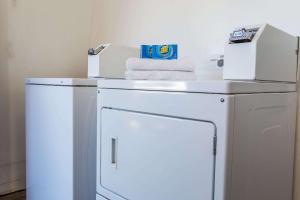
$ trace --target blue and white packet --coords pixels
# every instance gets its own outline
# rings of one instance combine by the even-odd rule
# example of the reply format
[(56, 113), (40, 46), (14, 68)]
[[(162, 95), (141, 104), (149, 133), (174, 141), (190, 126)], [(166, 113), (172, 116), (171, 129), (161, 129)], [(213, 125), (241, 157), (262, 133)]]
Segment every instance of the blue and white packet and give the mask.
[(154, 59), (164, 59), (168, 60), (177, 59), (178, 57), (178, 45), (176, 44), (172, 44), (168, 45), (141, 45), (141, 58)]

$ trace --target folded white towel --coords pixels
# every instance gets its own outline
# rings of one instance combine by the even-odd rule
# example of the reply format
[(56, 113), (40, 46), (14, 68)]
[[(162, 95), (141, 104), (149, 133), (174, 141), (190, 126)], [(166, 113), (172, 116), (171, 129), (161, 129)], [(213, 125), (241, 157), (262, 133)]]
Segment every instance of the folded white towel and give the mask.
[(196, 80), (196, 74), (193, 72), (172, 71), (137, 71), (127, 70), (125, 73), (125, 78), (129, 80)]
[(195, 66), (189, 62), (185, 60), (159, 60), (149, 59), (133, 58), (129, 58), (126, 63), (127, 70), (141, 70), (166, 71), (182, 71), (191, 72), (195, 71)]

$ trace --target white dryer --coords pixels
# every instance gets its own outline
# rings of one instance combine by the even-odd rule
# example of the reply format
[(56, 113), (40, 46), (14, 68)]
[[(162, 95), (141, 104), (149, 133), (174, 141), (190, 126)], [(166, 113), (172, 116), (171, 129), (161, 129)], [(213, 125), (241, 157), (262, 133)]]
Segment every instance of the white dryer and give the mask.
[(96, 101), (97, 93), (96, 80), (63, 78), (35, 78), (26, 80), (26, 125), (27, 185), (27, 200), (95, 200), (96, 178)]
[(296, 113), (296, 84), (279, 83), (236, 81), (200, 81), (190, 82), (101, 80), (98, 84), (97, 183), (97, 200), (272, 200), (292, 200), (293, 167)]

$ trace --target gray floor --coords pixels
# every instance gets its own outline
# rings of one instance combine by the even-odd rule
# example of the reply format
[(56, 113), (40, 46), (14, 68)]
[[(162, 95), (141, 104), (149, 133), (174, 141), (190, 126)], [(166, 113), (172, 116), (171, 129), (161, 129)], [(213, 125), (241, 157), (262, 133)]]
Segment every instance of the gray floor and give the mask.
[(14, 193), (8, 195), (0, 196), (0, 200), (26, 200), (26, 193), (25, 191), (22, 191)]

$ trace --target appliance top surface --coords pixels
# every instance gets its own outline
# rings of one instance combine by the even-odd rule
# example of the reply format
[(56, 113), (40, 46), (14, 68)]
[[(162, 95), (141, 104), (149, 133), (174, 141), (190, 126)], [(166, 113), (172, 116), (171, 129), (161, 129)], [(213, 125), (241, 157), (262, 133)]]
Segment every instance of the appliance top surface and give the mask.
[(101, 80), (99, 79), (94, 79), (68, 78), (29, 78), (25, 80), (25, 84), (28, 85), (46, 85), (65, 86), (91, 86), (96, 87), (97, 83), (97, 80)]
[(112, 89), (135, 90), (160, 91), (183, 92), (203, 93), (224, 94), (236, 94), (259, 93), (265, 93), (288, 92), (296, 92), (296, 84), (291, 83), (279, 82), (259, 82), (243, 81), (221, 80), (209, 80), (187, 81), (153, 81), (147, 80), (143, 81), (139, 80), (98, 80), (98, 89)]

